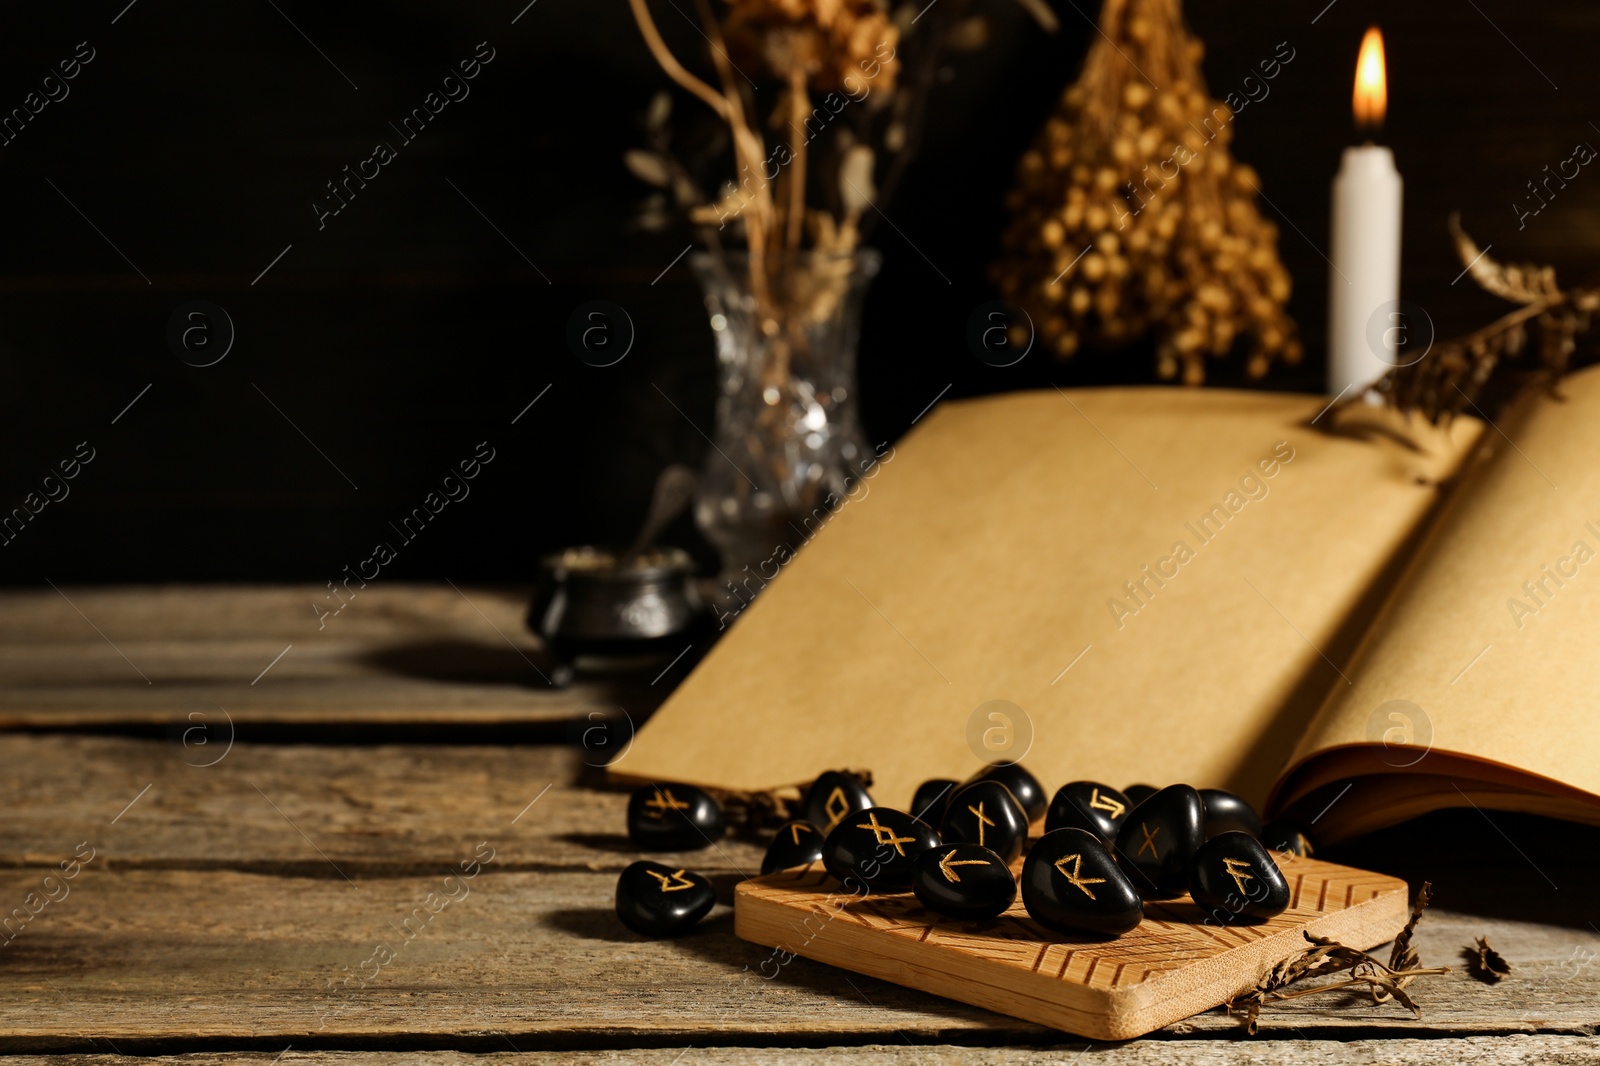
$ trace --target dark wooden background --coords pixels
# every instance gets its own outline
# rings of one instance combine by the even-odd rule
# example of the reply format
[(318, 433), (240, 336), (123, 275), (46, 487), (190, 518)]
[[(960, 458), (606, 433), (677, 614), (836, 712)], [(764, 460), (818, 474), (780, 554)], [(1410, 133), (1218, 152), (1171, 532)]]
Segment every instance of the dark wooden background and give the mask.
[[(689, 239), (630, 228), (643, 188), (620, 166), (650, 95), (664, 83), (619, 0), (313, 4), (303, 0), (100, 0), (10, 9), (0, 16), (0, 112), (16, 107), (83, 40), (96, 57), (0, 154), (4, 225), (0, 247), (0, 502), (8, 511), (83, 440), (96, 459), (0, 555), (0, 583), (193, 579), (329, 579), (357, 560), (482, 440), (497, 450), (467, 499), (446, 509), (386, 573), (407, 577), (524, 581), (539, 551), (568, 542), (629, 538), (664, 462), (700, 462), (711, 421), (713, 363), (698, 294), (682, 262), (656, 279)], [(1286, 40), (1297, 56), (1237, 123), (1236, 153), (1259, 170), (1278, 222), (1310, 359), (1271, 386), (1316, 389), (1321, 373), (1328, 183), (1346, 142), (1351, 72), (1362, 29), (1379, 20), (1389, 41), (1392, 143), (1406, 181), (1405, 290), (1449, 334), (1485, 322), (1497, 305), (1460, 282), (1443, 227), (1451, 209), (1499, 256), (1554, 261), (1570, 278), (1586, 273), (1600, 252), (1600, 176), (1586, 170), (1520, 233), (1512, 204), (1581, 140), (1600, 145), (1600, 8), (1574, 0), (1429, 0), (1414, 2), (1219, 0), (1188, 5), (1214, 95), (1229, 91)], [(1008, 370), (980, 364), (963, 341), (968, 314), (993, 295), (986, 280), (1016, 159), (1077, 69), (1096, 9), (1078, 0), (1054, 0), (1064, 28), (1048, 38), (1002, 0), (987, 2), (998, 17), (991, 47), (951, 61), (922, 157), (876, 233), (887, 263), (869, 301), (861, 355), (864, 416), (873, 441), (895, 438), (946, 385), (951, 397), (1042, 385), (1149, 380), (1147, 351), (1055, 364), (1037, 353)], [(496, 52), (472, 86), (321, 232), (309, 204), (346, 163), (352, 165), (482, 40)], [(599, 296), (624, 305), (639, 329), (634, 351), (613, 368), (586, 367), (566, 349), (564, 325), (577, 304)], [(164, 340), (169, 315), (192, 298), (223, 305), (238, 329), (231, 354), (207, 369), (180, 363)], [(658, 4), (660, 23), (686, 55), (701, 41), (669, 5)]]

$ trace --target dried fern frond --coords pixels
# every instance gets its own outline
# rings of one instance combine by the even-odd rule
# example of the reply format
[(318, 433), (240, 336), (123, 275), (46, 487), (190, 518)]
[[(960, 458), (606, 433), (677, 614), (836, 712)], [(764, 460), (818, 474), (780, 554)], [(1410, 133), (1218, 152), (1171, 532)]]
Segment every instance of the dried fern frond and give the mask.
[[(1389, 371), (1369, 387), (1389, 406), (1410, 413), (1419, 413), (1435, 424), (1445, 424), (1463, 412), (1492, 417), (1483, 407), (1499, 408), (1524, 389), (1543, 386), (1553, 392), (1561, 377), (1568, 372), (1580, 335), (1589, 331), (1592, 313), (1600, 308), (1600, 289), (1561, 289), (1553, 267), (1527, 264), (1502, 264), (1486, 255), (1452, 215), (1450, 225), (1454, 247), (1465, 269), (1484, 290), (1521, 306), (1488, 325), (1462, 337), (1436, 342), (1420, 359)], [(1334, 404), (1334, 416), (1325, 424), (1338, 427), (1339, 413), (1362, 401), (1362, 394), (1351, 391)], [(1507, 360), (1519, 360), (1533, 346), (1536, 360), (1508, 367)]]
[(1502, 264), (1489, 257), (1461, 227), (1458, 212), (1449, 217), (1449, 229), (1458, 255), (1475, 281), (1488, 292), (1515, 303), (1528, 304), (1560, 295), (1553, 267), (1530, 264)]

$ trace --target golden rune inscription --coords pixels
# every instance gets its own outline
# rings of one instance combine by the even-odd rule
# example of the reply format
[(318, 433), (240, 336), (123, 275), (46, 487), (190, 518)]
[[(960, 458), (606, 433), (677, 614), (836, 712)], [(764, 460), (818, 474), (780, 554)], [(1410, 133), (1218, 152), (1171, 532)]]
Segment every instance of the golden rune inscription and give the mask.
[(1125, 805), (1109, 797), (1102, 797), (1097, 788), (1093, 788), (1089, 804), (1090, 808), (1108, 811), (1113, 819), (1120, 819), (1126, 810)]
[(1234, 880), (1240, 892), (1248, 893), (1246, 882), (1256, 879), (1252, 867), (1247, 861), (1231, 857), (1225, 857), (1223, 861), (1226, 873)]
[(829, 816), (829, 822), (826, 828), (830, 830), (838, 824), (850, 811), (850, 804), (841, 787), (836, 786), (830, 794), (824, 804), (824, 812)]
[[(1105, 879), (1101, 878), (1085, 878), (1080, 875), (1081, 867), (1081, 854), (1073, 854), (1057, 860), (1054, 864), (1055, 868), (1065, 877), (1068, 882), (1079, 889), (1092, 900), (1097, 898), (1087, 886), (1091, 884), (1104, 883)], [(1067, 863), (1071, 863), (1071, 871), (1067, 869)]]
[(940, 861), (939, 867), (950, 883), (960, 883), (960, 876), (951, 868), (956, 866), (979, 865), (991, 865), (987, 860), (980, 859), (954, 861), (955, 851), (951, 851)]
[(790, 826), (793, 843), (799, 844), (799, 834), (803, 831), (809, 833), (815, 831), (808, 823), (796, 822)]
[(653, 797), (644, 804), (648, 811), (647, 816), (653, 819), (663, 818), (669, 810), (688, 810), (691, 805), (678, 799), (667, 789), (657, 788)]
[(686, 889), (694, 887), (692, 882), (684, 878), (685, 870), (681, 868), (669, 877), (655, 871), (645, 871), (652, 877), (659, 881), (662, 893)]
[(985, 826), (994, 827), (995, 823), (984, 814), (984, 802), (980, 801), (976, 808), (968, 804), (967, 810), (977, 818), (979, 838), (978, 844), (982, 847), (985, 843)]
[(903, 837), (896, 836), (892, 829), (879, 823), (875, 812), (869, 814), (869, 823), (863, 824), (857, 824), (857, 828), (866, 829), (872, 832), (877, 843), (881, 845), (888, 844), (894, 846), (897, 852), (902, 856), (906, 854), (900, 844), (908, 842), (914, 842), (915, 838), (907, 836)]
[(1141, 829), (1143, 836), (1143, 842), (1137, 850), (1136, 855), (1143, 855), (1148, 848), (1151, 859), (1158, 859), (1155, 841), (1155, 836), (1159, 834), (1159, 825), (1153, 832), (1147, 824), (1141, 823)]

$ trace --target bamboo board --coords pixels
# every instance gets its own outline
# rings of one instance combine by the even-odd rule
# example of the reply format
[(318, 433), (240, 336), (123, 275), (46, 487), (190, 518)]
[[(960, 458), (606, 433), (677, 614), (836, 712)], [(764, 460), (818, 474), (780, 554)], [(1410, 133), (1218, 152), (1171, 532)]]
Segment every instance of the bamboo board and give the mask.
[(1400, 879), (1312, 859), (1296, 858), (1283, 866), (1293, 893), (1288, 911), (1253, 927), (1205, 924), (1205, 913), (1186, 897), (1146, 904), (1144, 921), (1132, 931), (1108, 942), (1053, 934), (1029, 919), (1020, 899), (997, 920), (969, 921), (946, 918), (927, 909), (910, 893), (852, 897), (818, 863), (742, 882), (735, 891), (735, 931), (739, 937), (776, 950), (766, 969), (783, 965), (789, 953), (1095, 1039), (1127, 1040), (1221, 1004), (1232, 995), (1254, 986), (1271, 966), (1308, 946), (1302, 933), (1328, 936), (1364, 951), (1395, 937), (1408, 915), (1408, 885)]

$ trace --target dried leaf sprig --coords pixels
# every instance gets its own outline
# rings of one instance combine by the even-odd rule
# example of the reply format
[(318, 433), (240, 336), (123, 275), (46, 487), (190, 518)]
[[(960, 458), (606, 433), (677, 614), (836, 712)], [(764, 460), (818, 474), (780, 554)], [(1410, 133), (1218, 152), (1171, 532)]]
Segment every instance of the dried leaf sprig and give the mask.
[[(1418, 412), (1435, 424), (1444, 424), (1469, 409), (1482, 415), (1484, 407), (1496, 408), (1522, 389), (1542, 386), (1554, 393), (1560, 378), (1568, 371), (1578, 336), (1590, 328), (1592, 315), (1600, 306), (1600, 289), (1561, 288), (1552, 267), (1530, 264), (1505, 264), (1490, 258), (1460, 226), (1459, 217), (1452, 214), (1449, 224), (1454, 246), (1465, 269), (1485, 291), (1522, 306), (1466, 336), (1437, 342), (1417, 361), (1390, 370), (1371, 386), (1387, 405), (1407, 412)], [(1361, 395), (1349, 392), (1334, 407), (1339, 412), (1361, 401)], [(1535, 363), (1512, 367), (1504, 361), (1521, 357), (1532, 349)]]
[[(1420, 966), (1420, 957), (1412, 941), (1413, 934), (1432, 898), (1431, 882), (1425, 882), (1419, 890), (1406, 925), (1397, 936), (1392, 946), (1388, 966), (1389, 970), (1399, 972), (1412, 971)], [(1397, 981), (1397, 987), (1402, 989), (1414, 979), (1414, 974)], [(1374, 1001), (1381, 1002), (1389, 997), (1386, 993), (1382, 995), (1375, 988)], [(1407, 1000), (1407, 1005), (1415, 1009)]]
[[(1394, 999), (1420, 1018), (1421, 1010), (1404, 989), (1418, 977), (1450, 973), (1448, 968), (1423, 968), (1410, 939), (1431, 898), (1431, 884), (1423, 884), (1406, 925), (1396, 939), (1387, 965), (1364, 952), (1342, 945), (1331, 939), (1304, 933), (1312, 947), (1275, 965), (1256, 987), (1230, 998), (1225, 1005), (1229, 1013), (1239, 1015), (1249, 1034), (1257, 1033), (1262, 1003), (1290, 999), (1363, 985), (1369, 989), (1375, 1004)], [(1291, 991), (1282, 991), (1290, 984), (1342, 972), (1349, 975), (1343, 980)]]
[(1496, 984), (1512, 972), (1512, 968), (1508, 961), (1489, 945), (1486, 937), (1477, 937), (1474, 946), (1463, 948), (1463, 954), (1467, 957), (1469, 970), (1474, 977), (1481, 981), (1491, 984)]

